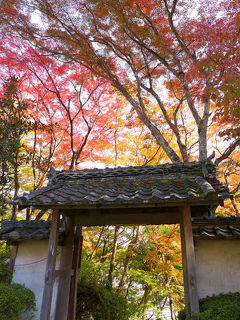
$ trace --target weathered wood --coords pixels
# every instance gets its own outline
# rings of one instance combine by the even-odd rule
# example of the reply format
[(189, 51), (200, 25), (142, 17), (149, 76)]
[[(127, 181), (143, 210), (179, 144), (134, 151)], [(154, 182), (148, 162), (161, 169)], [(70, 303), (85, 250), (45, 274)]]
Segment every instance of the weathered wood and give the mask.
[(82, 233), (82, 227), (77, 225), (76, 229), (74, 241), (73, 261), (72, 266), (73, 271), (73, 275), (71, 279), (70, 290), (69, 299), (68, 316), (68, 320), (75, 320), (76, 318), (77, 297), (77, 286), (79, 270), (81, 261), (82, 249), (83, 240)]
[(180, 216), (179, 212), (167, 213), (160, 214), (156, 213), (132, 214), (130, 210), (128, 214), (96, 214), (78, 215), (74, 215), (74, 220), (76, 225), (80, 224), (90, 226), (90, 225), (94, 226), (109, 225), (141, 225), (150, 224), (154, 225), (165, 224), (175, 224), (180, 223), (181, 216)]
[(168, 200), (157, 203), (131, 203), (123, 204), (125, 203), (119, 204), (115, 203), (111, 204), (92, 204), (94, 203), (88, 204), (82, 204), (84, 203), (78, 204), (50, 204), (52, 205), (46, 204), (38, 204), (33, 207), (36, 209), (44, 209), (42, 208), (49, 209), (94, 209), (92, 208), (101, 209), (108, 209), (113, 208), (111, 209), (120, 208), (158, 208), (169, 207), (180, 206), (186, 204), (192, 206), (220, 205), (219, 204), (224, 200), (220, 199), (214, 200), (202, 199), (198, 199), (194, 200), (188, 200), (184, 201), (174, 200)]
[(68, 314), (69, 297), (70, 285), (72, 273), (72, 260), (73, 256), (74, 236), (74, 226), (72, 218), (66, 218), (68, 226), (67, 229), (67, 233), (64, 244), (62, 248), (62, 251), (60, 263), (60, 270), (64, 272), (63, 276), (59, 278), (58, 289), (57, 299), (56, 306), (55, 319), (60, 320), (67, 320)]
[(35, 219), (37, 221), (39, 221), (42, 217), (47, 211), (46, 209), (42, 209), (37, 215)]
[(42, 304), (41, 309), (40, 320), (49, 320), (50, 318), (51, 307), (53, 287), (54, 283), (54, 277), (56, 261), (57, 251), (58, 238), (59, 222), (59, 211), (57, 210), (53, 210), (49, 241), (48, 250), (48, 256), (45, 275), (45, 284), (43, 293)]
[(26, 209), (26, 219), (27, 221), (30, 220), (30, 207)]
[(62, 270), (55, 270), (54, 273), (54, 277), (55, 279), (59, 277), (64, 276), (64, 271)]
[(181, 222), (180, 226), (181, 236), (182, 261), (183, 269), (184, 287), (184, 299), (186, 308), (186, 312), (188, 312), (190, 311), (189, 308), (190, 303), (189, 298), (189, 292), (188, 275), (187, 271), (186, 254), (186, 249), (184, 233), (184, 229)]
[(9, 265), (9, 267), (12, 272), (14, 271), (15, 261), (17, 256), (18, 248), (18, 244), (14, 245), (13, 246), (11, 252), (10, 260)]
[(195, 255), (194, 248), (192, 229), (191, 214), (190, 207), (186, 205), (180, 208), (182, 216), (181, 227), (181, 239), (182, 249), (184, 282), (185, 298), (186, 310), (195, 313), (199, 312), (199, 302), (197, 290), (196, 277)]
[(92, 215), (102, 215), (106, 214), (123, 215), (136, 214), (134, 215), (145, 214), (153, 214), (151, 213), (158, 214), (171, 213), (175, 213), (179, 214), (179, 210), (178, 207), (169, 207), (157, 208), (153, 207), (151, 208), (101, 208), (81, 209), (82, 208), (76, 209), (63, 209), (62, 208), (61, 213), (68, 216), (77, 215), (87, 215), (85, 216)]

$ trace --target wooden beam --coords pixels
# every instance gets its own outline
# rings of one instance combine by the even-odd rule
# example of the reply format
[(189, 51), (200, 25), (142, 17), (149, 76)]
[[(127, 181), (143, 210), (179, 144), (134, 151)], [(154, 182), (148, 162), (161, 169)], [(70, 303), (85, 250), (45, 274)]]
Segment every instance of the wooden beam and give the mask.
[(176, 207), (182, 206), (186, 204), (192, 206), (220, 205), (219, 204), (224, 200), (220, 199), (214, 200), (201, 199), (198, 199), (194, 200), (167, 200), (155, 203), (148, 202), (132, 203), (124, 203), (116, 204), (118, 203), (110, 204), (105, 204), (93, 203), (87, 204), (81, 203), (71, 204), (38, 204), (33, 207), (36, 209), (41, 209), (45, 208), (46, 210), (49, 209), (94, 209), (92, 208), (99, 209), (103, 209), (126, 208), (130, 209), (135, 208), (151, 208), (149, 207), (155, 208), (172, 207)]
[(42, 217), (47, 211), (46, 209), (42, 209), (37, 215), (35, 219), (37, 221), (39, 221)]
[(181, 229), (181, 234), (182, 256), (184, 283), (185, 299), (186, 311), (189, 312), (195, 313), (199, 312), (199, 302), (197, 290), (196, 277), (195, 255), (194, 248), (192, 229), (191, 212), (190, 207), (186, 205), (187, 206), (180, 207), (182, 218), (181, 225), (180, 223)]
[(40, 320), (49, 320), (50, 318), (51, 307), (53, 287), (54, 283), (54, 277), (56, 261), (57, 251), (58, 238), (59, 222), (59, 211), (57, 210), (53, 210), (52, 217), (50, 233), (48, 248), (48, 255), (46, 268), (45, 275), (45, 284), (43, 294), (41, 310), (40, 316)]
[(72, 275), (72, 259), (73, 255), (74, 237), (74, 226), (72, 218), (66, 218), (67, 225), (67, 233), (64, 244), (62, 248), (62, 251), (60, 263), (60, 269), (65, 274), (59, 278), (58, 289), (57, 299), (56, 306), (55, 319), (60, 320), (67, 320), (68, 314), (69, 297), (71, 277)]
[(80, 225), (78, 224), (89, 226), (95, 226), (116, 225), (142, 225), (149, 224), (153, 225), (166, 224), (175, 224), (180, 223), (181, 217), (179, 212), (175, 213), (146, 213), (132, 214), (130, 209), (128, 214), (113, 214), (115, 213), (107, 214), (90, 214), (74, 215), (74, 219), (75, 225)]
[(175, 207), (165, 207), (157, 208), (159, 207), (141, 208), (100, 208), (80, 209), (82, 208), (74, 209), (66, 209), (62, 208), (61, 212), (65, 213), (63, 214), (74, 215), (83, 214), (87, 215), (92, 214), (130, 214), (128, 213), (135, 214), (140, 214), (140, 213), (144, 214), (157, 213), (155, 214), (172, 213), (179, 213), (179, 207), (173, 206)]
[(78, 277), (81, 259), (82, 253), (82, 246), (83, 242), (82, 231), (82, 227), (77, 225), (76, 229), (74, 241), (73, 261), (72, 266), (73, 271), (73, 275), (71, 279), (70, 290), (69, 299), (68, 316), (68, 320), (75, 320), (76, 318), (77, 295), (77, 289)]

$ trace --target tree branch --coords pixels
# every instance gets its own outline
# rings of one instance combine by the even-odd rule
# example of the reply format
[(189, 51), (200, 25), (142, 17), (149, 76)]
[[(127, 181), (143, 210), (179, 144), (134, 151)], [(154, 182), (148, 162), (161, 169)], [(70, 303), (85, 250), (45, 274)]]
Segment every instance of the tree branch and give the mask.
[(215, 160), (215, 165), (219, 165), (220, 161), (221, 162), (230, 156), (233, 151), (235, 150), (238, 145), (240, 145), (240, 138), (237, 139), (232, 143), (231, 144), (224, 152), (220, 157)]

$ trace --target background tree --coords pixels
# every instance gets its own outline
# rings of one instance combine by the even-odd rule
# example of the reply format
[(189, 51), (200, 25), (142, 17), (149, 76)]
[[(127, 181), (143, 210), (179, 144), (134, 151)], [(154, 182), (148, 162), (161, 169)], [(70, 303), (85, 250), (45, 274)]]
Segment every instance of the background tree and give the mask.
[[(176, 313), (183, 305), (183, 282), (180, 247), (180, 236), (178, 226), (157, 226), (143, 227), (121, 227), (116, 230), (112, 227), (94, 228), (88, 228), (84, 229), (84, 238), (83, 263), (81, 274), (84, 279), (86, 271), (95, 275), (104, 286), (113, 292), (119, 292), (120, 296), (124, 297), (127, 304), (131, 311), (131, 319), (148, 319), (152, 314), (152, 317), (162, 316), (166, 309), (170, 308), (172, 312), (172, 319), (174, 319)], [(111, 286), (109, 286), (109, 274), (111, 278)], [(95, 270), (90, 272), (91, 267)], [(114, 253), (114, 263), (112, 263), (113, 257)]]
[[(20, 188), (19, 173), (19, 167), (28, 161), (28, 155), (24, 149), (24, 145), (21, 138), (30, 131), (31, 126), (30, 117), (27, 112), (28, 108), (28, 103), (21, 97), (21, 93), (18, 88), (20, 81), (13, 76), (4, 84), (2, 94), (0, 98), (0, 148), (1, 184), (1, 215), (5, 213), (9, 206), (10, 199), (17, 196)], [(16, 219), (16, 208), (13, 206), (11, 218)]]

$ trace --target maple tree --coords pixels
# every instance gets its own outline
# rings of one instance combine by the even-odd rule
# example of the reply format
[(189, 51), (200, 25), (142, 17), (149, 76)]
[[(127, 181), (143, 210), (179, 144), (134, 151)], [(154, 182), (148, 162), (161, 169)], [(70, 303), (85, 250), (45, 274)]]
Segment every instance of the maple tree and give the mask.
[[(42, 135), (44, 132), (46, 141), (51, 145), (52, 140), (57, 140), (55, 144), (59, 144), (58, 151), (58, 156), (55, 151), (55, 154), (61, 167), (73, 169), (81, 162), (85, 160), (96, 160), (101, 158), (102, 145), (108, 144), (111, 138), (109, 132), (110, 121), (113, 117), (118, 103), (118, 99), (110, 96), (109, 91), (109, 83), (95, 76), (88, 70), (73, 63), (66, 64), (46, 56), (34, 50), (25, 43), (11, 37), (8, 48), (6, 48), (6, 44), (1, 48), (3, 56), (1, 63), (7, 65), (11, 64), (11, 69), (18, 72), (24, 72), (25, 86), (22, 90), (27, 94), (29, 99), (35, 101), (35, 107), (31, 109), (34, 116), (41, 124), (35, 127), (42, 128)], [(50, 148), (49, 153), (51, 156), (54, 152)], [(20, 53), (15, 52), (16, 47), (19, 49)], [(40, 140), (40, 134), (34, 137)]]
[[(209, 156), (208, 139), (217, 135), (231, 140), (228, 148), (221, 141), (216, 149), (219, 157), (215, 162), (219, 166), (223, 180), (237, 196), (231, 200), (234, 211), (229, 205), (223, 213), (239, 215), (239, 154), (233, 152), (239, 144), (239, 14), (236, 1), (200, 2), (157, 0), (146, 1), (82, 0), (17, 0), (2, 2), (0, 10), (1, 20), (6, 22), (1, 27), (5, 33), (0, 42), (1, 78), (9, 79), (9, 72), (21, 80), (20, 88), (28, 111), (31, 115), (31, 132), (19, 140), (31, 166), (31, 172), (22, 169), (21, 173), (26, 182), (27, 175), (33, 177), (33, 189), (41, 188), (51, 163), (63, 169), (81, 168), (85, 161), (102, 161), (106, 164), (116, 165), (145, 165), (173, 161), (206, 160)], [(140, 319), (146, 319), (146, 311), (152, 310), (153, 315), (161, 316), (161, 309), (169, 302), (173, 320), (175, 311), (182, 306), (182, 277), (179, 232), (176, 227), (145, 227), (123, 228), (117, 226), (84, 230), (84, 257), (94, 265), (94, 271), (109, 291), (123, 294), (129, 304), (133, 303)], [(37, 219), (42, 219), (44, 212), (38, 212)]]
[[(227, 138), (238, 138), (240, 133), (239, 122), (240, 118), (239, 99), (239, 82), (240, 78), (239, 67), (240, 50), (239, 31), (240, 16), (239, 13), (239, 5), (238, 1), (220, 1), (219, 4), (218, 16), (216, 19), (216, 11), (213, 6), (210, 11), (209, 9), (207, 18), (203, 18), (198, 23), (196, 32), (199, 37), (201, 42), (209, 44), (203, 48), (205, 49), (203, 53), (204, 57), (202, 64), (206, 66), (209, 73), (214, 77), (218, 76), (219, 78), (215, 85), (215, 91), (212, 98), (216, 106), (215, 115), (215, 119), (220, 127), (221, 126), (220, 134)], [(208, 24), (208, 30), (206, 33), (206, 21)]]
[(42, 187), (46, 179), (46, 175), (52, 163), (63, 169), (75, 169), (80, 164), (89, 161), (100, 161), (104, 158), (107, 162), (112, 157), (105, 153), (104, 147), (112, 144), (113, 138), (111, 120), (114, 116), (118, 105), (118, 97), (110, 97), (109, 83), (91, 74), (89, 70), (83, 67), (79, 69), (74, 63), (64, 64), (52, 58), (47, 57), (33, 49), (26, 43), (17, 37), (8, 36), (4, 37), (4, 45), (0, 45), (1, 76), (4, 81), (12, 74), (22, 80), (19, 84), (19, 89), (26, 102), (26, 111), (31, 117), (31, 131), (23, 137), (21, 143), (24, 143), (25, 153), (28, 159), (27, 168), (24, 164), (19, 173), (23, 180), (20, 184), (23, 190), (36, 189)]
[[(187, 1), (169, 1), (165, 0), (143, 1), (123, 1), (119, 3), (115, 1), (54, 1), (39, 0), (27, 3), (28, 9), (43, 20), (42, 25), (32, 23), (33, 17), (24, 15), (25, 1), (19, 1), (10, 9), (4, 8), (10, 16), (15, 18), (10, 21), (11, 27), (19, 32), (39, 47), (56, 57), (82, 65), (111, 83), (114, 88), (128, 101), (140, 119), (148, 129), (171, 161), (189, 161), (191, 146), (185, 129), (188, 124), (183, 121), (182, 113), (187, 113), (194, 123), (194, 130), (191, 135), (196, 137), (193, 144), (199, 143), (199, 161), (207, 159), (207, 130), (210, 117), (210, 106), (218, 92), (217, 88), (225, 81), (229, 69), (223, 70), (223, 58), (219, 58), (216, 65), (214, 58), (217, 52), (229, 49), (230, 41), (224, 41), (221, 47), (216, 45), (215, 36), (219, 31), (219, 26), (230, 10), (225, 14), (223, 10), (223, 6), (219, 6), (219, 13), (224, 16), (220, 19), (212, 14), (216, 8), (208, 2), (209, 9), (201, 12), (203, 4), (195, 7)], [(173, 138), (170, 143), (165, 135), (170, 131)], [(232, 25), (236, 26), (237, 18), (231, 20)], [(198, 37), (204, 32), (206, 37)], [(195, 15), (190, 13), (194, 7)], [(238, 140), (233, 147), (239, 145)]]

